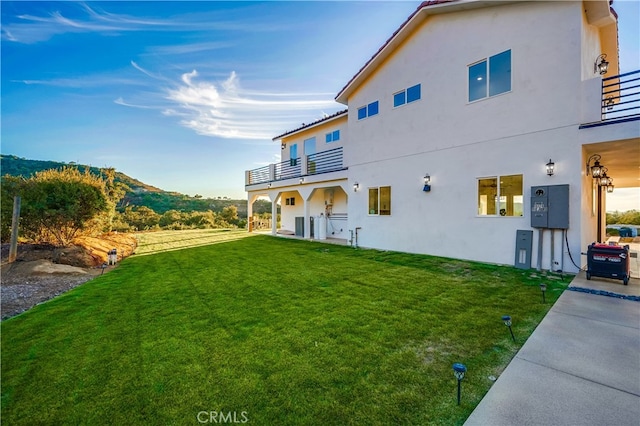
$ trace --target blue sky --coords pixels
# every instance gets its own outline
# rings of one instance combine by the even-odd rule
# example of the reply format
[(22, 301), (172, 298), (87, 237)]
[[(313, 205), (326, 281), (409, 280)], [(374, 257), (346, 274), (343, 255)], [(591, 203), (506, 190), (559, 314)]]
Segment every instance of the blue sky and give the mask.
[[(111, 167), (162, 189), (208, 197), (227, 196), (244, 199), (244, 170), (279, 161), (280, 147), (270, 138), (344, 108), (333, 100), (336, 94), (421, 2), (417, 1), (373, 2), (203, 2), (127, 2), (1, 2), (2, 113), (1, 152), (31, 159), (53, 160)], [(640, 69), (639, 38), (640, 2), (617, 0), (613, 4), (619, 15), (622, 71)]]

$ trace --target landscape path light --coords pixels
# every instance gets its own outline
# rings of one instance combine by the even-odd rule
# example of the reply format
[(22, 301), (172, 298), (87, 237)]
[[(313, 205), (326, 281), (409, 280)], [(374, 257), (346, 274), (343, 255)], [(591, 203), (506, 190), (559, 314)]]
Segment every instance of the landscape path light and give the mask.
[(454, 363), (453, 366), (454, 374), (457, 380), (457, 404), (460, 405), (461, 395), (461, 382), (464, 377), (467, 370), (466, 366), (464, 364), (458, 363)]
[(542, 297), (543, 303), (546, 303), (545, 296), (545, 292), (546, 294), (547, 287), (545, 283), (541, 283), (543, 284), (540, 284), (540, 288), (542, 293)]
[(508, 327), (512, 338), (515, 343), (515, 338), (514, 334), (512, 330), (512, 321), (511, 316), (507, 315), (503, 316), (502, 315), (502, 320), (507, 327)]

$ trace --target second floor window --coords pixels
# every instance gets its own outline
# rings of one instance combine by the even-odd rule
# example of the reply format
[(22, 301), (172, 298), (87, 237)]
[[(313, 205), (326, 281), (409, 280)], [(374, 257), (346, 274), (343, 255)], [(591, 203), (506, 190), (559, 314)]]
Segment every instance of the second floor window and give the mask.
[(368, 105), (358, 108), (358, 112), (357, 116), (358, 120), (373, 116), (373, 115), (377, 115), (379, 111), (379, 104), (378, 100), (373, 102), (368, 104)]
[(325, 136), (326, 143), (334, 142), (340, 140), (340, 130), (335, 130), (335, 131), (327, 133)]
[(394, 102), (394, 107), (396, 107), (419, 100), (421, 97), (421, 84), (417, 84), (402, 91), (394, 94), (393, 98)]
[(498, 54), (471, 65), (468, 68), (468, 100), (471, 102), (503, 93), (511, 91), (511, 49)]
[(292, 166), (296, 166), (297, 164), (297, 144), (293, 144), (291, 145), (290, 146), (290, 165)]

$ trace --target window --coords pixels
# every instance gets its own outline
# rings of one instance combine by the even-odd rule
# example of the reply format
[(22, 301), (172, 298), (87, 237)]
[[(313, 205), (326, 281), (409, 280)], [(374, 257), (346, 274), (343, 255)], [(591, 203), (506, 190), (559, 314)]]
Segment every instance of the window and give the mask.
[(290, 145), (290, 166), (296, 166), (297, 164), (297, 144), (294, 144)]
[(358, 120), (359, 120), (375, 115), (377, 115), (379, 111), (379, 106), (378, 101), (373, 101), (375, 102), (370, 103), (366, 106), (365, 106), (358, 108)]
[(335, 130), (335, 131), (327, 133), (325, 136), (326, 140), (326, 143), (334, 142), (340, 140), (340, 130)]
[(369, 215), (390, 215), (391, 210), (390, 206), (391, 200), (391, 186), (383, 186), (385, 187), (373, 188), (369, 188)]
[(483, 216), (523, 216), (524, 207), (523, 206), (523, 175), (506, 175), (506, 176), (483, 178), (478, 179), (478, 215)]
[(295, 204), (295, 197), (289, 197), (291, 198), (286, 198), (285, 201), (286, 203), (284, 204), (294, 206)]
[(304, 140), (304, 146), (303, 144), (304, 151), (304, 155), (308, 156), (314, 154), (316, 151), (316, 139), (317, 138), (314, 137)]
[(468, 69), (468, 98), (470, 102), (511, 91), (511, 50), (508, 50), (469, 66)]
[(396, 107), (419, 100), (421, 97), (421, 85), (417, 84), (402, 91), (394, 94), (394, 107)]

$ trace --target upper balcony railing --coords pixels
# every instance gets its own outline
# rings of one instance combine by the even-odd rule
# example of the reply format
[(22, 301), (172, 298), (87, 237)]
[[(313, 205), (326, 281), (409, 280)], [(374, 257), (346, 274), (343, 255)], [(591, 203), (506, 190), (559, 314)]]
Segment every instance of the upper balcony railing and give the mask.
[(601, 109), (603, 122), (614, 120), (621, 120), (633, 118), (640, 116), (640, 70), (601, 79), (602, 81), (602, 100)]
[(301, 158), (295, 158), (275, 164), (275, 177), (271, 180), (280, 180), (298, 177), (301, 176)]
[(246, 172), (246, 185), (251, 185), (276, 181), (337, 171), (344, 169), (343, 162), (343, 148), (339, 147), (333, 149), (312, 154), (298, 158), (288, 160), (251, 170)]

